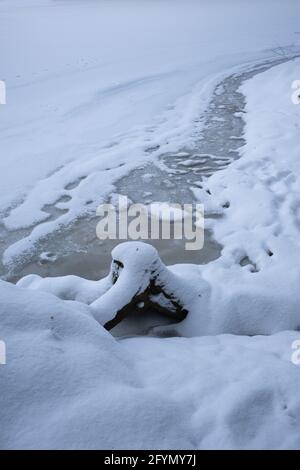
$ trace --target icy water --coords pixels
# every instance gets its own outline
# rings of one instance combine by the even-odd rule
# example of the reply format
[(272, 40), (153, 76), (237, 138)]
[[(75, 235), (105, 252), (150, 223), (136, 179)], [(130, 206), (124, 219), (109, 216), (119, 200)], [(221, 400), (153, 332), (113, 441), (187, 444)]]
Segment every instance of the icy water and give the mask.
[[(239, 150), (244, 144), (243, 134), (244, 126), (243, 116), (245, 105), (245, 100), (239, 89), (242, 82), (288, 59), (279, 59), (253, 68), (245, 72), (231, 75), (216, 87), (210, 105), (201, 118), (204, 122), (203, 128), (192, 148), (183, 148), (175, 153), (161, 155), (158, 166), (155, 162), (136, 169), (118, 182), (116, 192), (127, 196), (131, 201), (147, 204), (157, 201), (168, 201), (182, 204), (195, 202), (192, 189), (200, 187), (203, 179), (224, 168), (240, 156)], [(39, 243), (35, 253), (22, 259), (8, 272), (4, 266), (0, 266), (2, 278), (14, 282), (27, 274), (35, 273), (44, 276), (57, 276), (73, 274), (90, 279), (100, 279), (108, 273), (111, 260), (111, 250), (120, 242), (111, 240), (101, 241), (96, 237), (96, 226), (99, 220), (96, 216), (78, 220), (67, 230), (50, 235)], [(205, 264), (219, 257), (222, 247), (215, 241), (209, 231), (205, 230), (204, 248), (199, 251), (186, 251), (182, 240), (168, 240), (148, 241), (157, 248), (162, 259), (168, 265), (183, 263)], [(139, 316), (135, 312), (112, 331), (116, 336), (146, 334), (150, 327), (170, 322), (159, 315)], [(7, 246), (26, 235), (26, 231), (7, 232), (2, 225), (0, 231), (0, 249), (2, 253)], [(56, 208), (48, 207), (47, 209), (55, 217)], [(205, 213), (206, 218), (215, 217), (214, 214)]]

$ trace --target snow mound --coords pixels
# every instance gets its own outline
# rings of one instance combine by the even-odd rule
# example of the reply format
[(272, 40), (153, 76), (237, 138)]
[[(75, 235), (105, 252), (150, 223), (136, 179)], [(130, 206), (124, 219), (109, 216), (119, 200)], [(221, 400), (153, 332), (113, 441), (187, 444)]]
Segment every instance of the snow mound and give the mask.
[(201, 284), (200, 279), (197, 286), (190, 282), (181, 275), (174, 272), (166, 267), (162, 262), (156, 249), (151, 245), (141, 242), (125, 242), (117, 246), (112, 252), (112, 262), (110, 272), (106, 278), (98, 281), (91, 281), (75, 276), (70, 276), (51, 278), (42, 278), (37, 275), (27, 275), (16, 284), (20, 287), (51, 293), (63, 300), (75, 300), (89, 305), (89, 310), (101, 325), (105, 325), (116, 317), (124, 307), (139, 303), (141, 301), (150, 301), (151, 305), (155, 303), (166, 309), (169, 313), (174, 312), (174, 317), (180, 319), (184, 318), (187, 312), (192, 311), (196, 300), (199, 308), (200, 288)]
[(138, 338), (126, 341), (126, 346), (135, 354), (138, 361), (138, 369), (145, 378), (145, 384), (168, 395), (168, 399), (177, 403), (178, 411), (184, 409), (193, 445), (199, 449), (300, 449), (300, 405), (298, 389), (300, 383), (299, 368), (291, 362), (291, 343), (299, 337), (299, 333), (284, 332), (268, 337), (243, 337), (227, 335), (187, 339), (175, 338), (165, 340)]
[(17, 448), (119, 448), (191, 447), (185, 425), (180, 426), (182, 432), (178, 432), (179, 421), (184, 421), (183, 411), (177, 412), (176, 405), (151, 388), (145, 389), (131, 357), (89, 314), (88, 310), (81, 303), (62, 301), (49, 294), (22, 289), (1, 281), (0, 286), (0, 323), (1, 339), (7, 343), (7, 365), (0, 366), (1, 388), (1, 403), (0, 416), (1, 428), (0, 447), (4, 449)]
[(129, 339), (117, 342), (90, 316), (88, 308), (79, 302), (60, 300), (50, 294), (20, 288), (0, 281), (0, 324), (1, 338), (7, 344), (7, 365), (0, 365), (1, 391), (0, 421), (2, 425), (0, 448), (5, 449), (134, 449), (284, 448), (300, 448), (300, 400), (299, 396), (300, 378), (298, 367), (291, 362), (292, 342), (300, 339), (300, 332), (285, 332), (269, 337), (236, 337), (228, 335), (215, 337), (158, 339), (152, 338)]

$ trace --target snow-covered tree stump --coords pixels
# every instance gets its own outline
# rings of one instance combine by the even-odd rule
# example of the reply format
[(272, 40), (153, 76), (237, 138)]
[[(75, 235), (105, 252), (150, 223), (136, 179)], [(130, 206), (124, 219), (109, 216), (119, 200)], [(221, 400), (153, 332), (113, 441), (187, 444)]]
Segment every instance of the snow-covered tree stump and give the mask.
[(30, 275), (23, 278), (16, 284), (20, 287), (48, 292), (64, 300), (81, 302), (88, 306), (87, 311), (102, 325), (108, 330), (114, 327), (129, 313), (137, 307), (142, 314), (144, 310), (153, 309), (178, 321), (183, 320), (188, 312), (187, 304), (197, 295), (188, 281), (174, 273), (163, 264), (156, 249), (150, 245), (142, 242), (126, 242), (117, 246), (112, 252), (112, 262), (110, 272), (108, 276), (98, 281), (91, 281), (75, 276), (70, 276), (41, 278), (37, 275)]
[(156, 249), (150, 245), (142, 242), (126, 242), (117, 246), (112, 252), (112, 262), (110, 274), (112, 286), (105, 294), (91, 304), (90, 307), (95, 318), (109, 330), (118, 324), (134, 308), (138, 307), (142, 312), (152, 308), (172, 318), (176, 321), (183, 320), (188, 313), (183, 301), (180, 296), (180, 288), (183, 281), (168, 269), (162, 262)]

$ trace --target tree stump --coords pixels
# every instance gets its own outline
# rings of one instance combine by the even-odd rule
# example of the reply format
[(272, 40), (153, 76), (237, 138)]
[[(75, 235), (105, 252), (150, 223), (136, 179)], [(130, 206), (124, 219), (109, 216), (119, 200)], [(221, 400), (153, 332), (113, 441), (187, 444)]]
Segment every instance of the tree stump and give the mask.
[(112, 261), (110, 273), (111, 288), (98, 299), (90, 305), (93, 316), (109, 331), (126, 317), (134, 308), (139, 308), (142, 314), (145, 310), (153, 309), (177, 321), (183, 320), (189, 313), (179, 292), (186, 291), (186, 286), (182, 284), (182, 279), (170, 271), (162, 262), (156, 249), (151, 245), (141, 242), (126, 242), (117, 246), (112, 252)]

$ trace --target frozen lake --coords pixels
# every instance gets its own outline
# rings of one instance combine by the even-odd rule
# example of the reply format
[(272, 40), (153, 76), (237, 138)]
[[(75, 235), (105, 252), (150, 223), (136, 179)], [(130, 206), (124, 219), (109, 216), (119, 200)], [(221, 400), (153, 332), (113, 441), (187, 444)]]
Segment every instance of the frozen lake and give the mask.
[[(166, 1), (44, 0), (3, 0), (0, 4), (1, 18), (4, 26), (0, 33), (2, 52), (1, 73), (7, 84), (7, 105), (0, 107), (0, 124), (1, 146), (0, 169), (1, 199), (0, 251), (3, 256), (1, 275), (13, 279), (31, 271), (52, 275), (74, 273), (94, 278), (107, 271), (112, 244), (103, 245), (101, 267), (94, 255), (100, 248), (95, 236), (95, 210), (100, 203), (109, 200), (111, 194), (121, 192), (137, 202), (145, 202), (144, 193), (152, 192), (150, 199), (182, 201), (193, 196), (191, 188), (201, 184), (201, 178), (232, 160), (241, 143), (242, 122), (231, 109), (209, 109), (210, 104), (223, 98), (213, 95), (219, 82), (244, 69), (269, 60), (282, 58), (282, 46), (285, 53), (292, 53), (297, 37), (299, 3), (291, 0), (284, 9), (280, 1), (226, 2), (226, 16), (221, 1)], [(207, 230), (205, 249), (193, 260), (175, 244), (174, 250), (167, 244), (161, 244), (161, 255), (167, 263), (191, 262), (205, 263), (217, 257), (220, 251)], [(193, 160), (190, 169), (178, 155), (185, 151)], [(153, 174), (152, 180), (139, 185), (141, 173)], [(167, 168), (163, 174), (155, 162), (162, 157)], [(227, 107), (231, 92), (230, 83), (223, 106)], [(220, 157), (217, 164), (210, 156)], [(211, 131), (204, 130), (208, 121)], [(222, 124), (222, 119), (228, 120), (228, 126)]]

